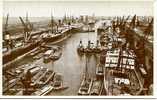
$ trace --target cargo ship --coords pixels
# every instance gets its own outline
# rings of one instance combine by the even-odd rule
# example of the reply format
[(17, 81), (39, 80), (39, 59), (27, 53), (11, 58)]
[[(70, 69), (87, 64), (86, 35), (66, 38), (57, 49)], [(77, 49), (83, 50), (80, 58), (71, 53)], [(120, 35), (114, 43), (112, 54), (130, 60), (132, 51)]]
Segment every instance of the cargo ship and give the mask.
[[(16, 59), (19, 57), (24, 55), (37, 47), (40, 47), (42, 43), (52, 42), (53, 43), (57, 43), (62, 41), (70, 36), (72, 32), (76, 32), (78, 30), (74, 27), (70, 27), (70, 25), (61, 27), (59, 31), (57, 32), (59, 33), (52, 34), (51, 32), (51, 35), (47, 35), (47, 33), (45, 33), (45, 32), (41, 34), (39, 39), (37, 40), (33, 40), (31, 35), (30, 29), (28, 27), (29, 24), (25, 23), (21, 17), (20, 18), (20, 19), (24, 28), (24, 41), (23, 45), (16, 48), (14, 48), (12, 43), (13, 43), (11, 39), (7, 38), (9, 39), (4, 39), (5, 44), (7, 43), (8, 44), (7, 49), (7, 51), (3, 53), (3, 65), (5, 65), (4, 69), (5, 68), (9, 66), (10, 68), (10, 66), (15, 60)], [(4, 33), (6, 37), (11, 36), (8, 34)], [(7, 45), (3, 45), (4, 49), (6, 46)], [(12, 44), (9, 44), (10, 43)]]
[(141, 93), (143, 86), (142, 88), (141, 82), (136, 71), (136, 68), (134, 67), (137, 67), (135, 63), (136, 56), (132, 50), (126, 50), (114, 49), (116, 50), (108, 51), (107, 51), (105, 64), (104, 75), (104, 85), (107, 95), (112, 95), (116, 96), (125, 95), (138, 95)]
[(148, 26), (142, 27), (141, 26), (141, 22), (137, 24), (136, 20), (138, 20), (136, 15), (134, 16), (133, 16), (132, 20), (128, 21), (128, 20), (130, 16), (128, 16), (125, 20), (124, 16), (121, 20), (121, 17), (111, 21), (112, 24), (110, 28), (111, 30), (103, 30), (100, 35), (100, 41), (101, 45), (107, 45), (108, 47), (107, 53), (104, 54), (101, 62), (105, 63), (104, 78), (104, 87), (106, 91), (107, 95), (141, 95), (148, 94), (149, 89), (149, 85), (152, 84), (153, 76), (152, 77), (153, 71), (153, 63), (152, 59), (153, 59), (152, 55), (153, 50), (152, 47), (152, 42), (151, 38), (153, 33), (153, 18), (149, 23), (148, 21)]

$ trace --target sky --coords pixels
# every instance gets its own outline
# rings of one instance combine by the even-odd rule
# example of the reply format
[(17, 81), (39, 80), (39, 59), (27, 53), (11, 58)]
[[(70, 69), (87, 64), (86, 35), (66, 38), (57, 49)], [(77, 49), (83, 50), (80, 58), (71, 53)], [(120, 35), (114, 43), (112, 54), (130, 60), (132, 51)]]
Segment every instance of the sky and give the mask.
[(95, 16), (116, 16), (131, 15), (138, 14), (136, 15), (148, 16), (152, 16), (153, 14), (153, 2), (151, 1), (50, 1), (36, 0), (34, 1), (3, 1), (3, 15), (6, 16), (8, 12), (10, 16), (14, 17), (23, 16), (21, 17), (26, 16), (26, 12), (28, 12), (30, 18), (31, 17), (47, 17), (51, 16), (51, 12), (55, 17), (63, 17), (65, 14), (69, 16), (89, 15), (91, 15), (95, 14)]

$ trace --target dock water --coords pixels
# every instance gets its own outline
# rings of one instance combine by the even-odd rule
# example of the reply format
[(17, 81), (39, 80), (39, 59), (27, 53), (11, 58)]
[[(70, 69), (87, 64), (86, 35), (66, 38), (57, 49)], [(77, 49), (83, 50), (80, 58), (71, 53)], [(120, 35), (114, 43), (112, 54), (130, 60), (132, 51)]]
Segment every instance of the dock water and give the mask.
[[(67, 39), (57, 44), (58, 45), (62, 47), (62, 55), (60, 59), (53, 62), (53, 61), (50, 62), (45, 64), (44, 62), (43, 64), (43, 58), (39, 59), (40, 60), (35, 60), (31, 57), (25, 57), (19, 62), (15, 63), (13, 67), (17, 68), (25, 64), (30, 64), (28, 63), (38, 64), (55, 72), (60, 73), (63, 75), (63, 79), (64, 85), (69, 87), (69, 88), (63, 91), (53, 91), (48, 95), (77, 95), (77, 94), (81, 81), (84, 72), (85, 66), (85, 62), (86, 56), (79, 56), (76, 49), (80, 40), (82, 40), (85, 45), (87, 45), (88, 41), (89, 40), (90, 40), (94, 43), (96, 43), (97, 37), (97, 33), (95, 32), (83, 33), (76, 33)], [(88, 71), (91, 78), (95, 78), (96, 77), (95, 72), (97, 63), (98, 65), (99, 59), (99, 55), (92, 55), (87, 58), (89, 58), (88, 67)], [(49, 43), (48, 45), (54, 45), (53, 43)]]

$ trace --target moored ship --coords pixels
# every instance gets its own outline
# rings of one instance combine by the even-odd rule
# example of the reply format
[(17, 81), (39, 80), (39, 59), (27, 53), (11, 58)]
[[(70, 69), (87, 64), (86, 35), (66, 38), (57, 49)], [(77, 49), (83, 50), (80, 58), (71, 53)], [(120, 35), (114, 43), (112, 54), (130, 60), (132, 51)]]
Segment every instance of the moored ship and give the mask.
[[(64, 40), (70, 36), (72, 32), (76, 32), (77, 30), (77, 28), (75, 27), (71, 27), (71, 25), (61, 27), (54, 33), (53, 34), (51, 29), (51, 31), (45, 31), (42, 33), (41, 34), (38, 39), (33, 40), (32, 38), (31, 31), (28, 25), (30, 24), (25, 23), (21, 17), (20, 18), (20, 19), (24, 28), (24, 44), (23, 42), (21, 46), (21, 41), (20, 44), (18, 44), (16, 48), (14, 46), (12, 40), (8, 37), (10, 37), (10, 33), (9, 36), (7, 33), (6, 38), (5, 40), (4, 38), (4, 43), (2, 43), (6, 45), (3, 45), (4, 49), (3, 56), (3, 65), (6, 65), (3, 67), (7, 67), (9, 66), (19, 57), (23, 57), (33, 50), (34, 49), (41, 46), (41, 44), (45, 42), (45, 43), (50, 42), (55, 44), (56, 43), (60, 42)], [(47, 34), (48, 33), (50, 34)]]
[(116, 95), (114, 96), (121, 95), (139, 95), (141, 91), (142, 88), (140, 80), (139, 81), (138, 76), (135, 67), (136, 67), (135, 60), (136, 57), (132, 50), (118, 50), (118, 52), (117, 53), (115, 49), (114, 51), (110, 52), (110, 51), (107, 52), (107, 56), (105, 64), (104, 84), (104, 85), (107, 95)]
[(89, 77), (88, 71), (87, 66), (88, 68), (87, 63), (88, 62), (86, 57), (86, 62), (85, 71), (83, 75), (82, 81), (80, 87), (78, 91), (78, 95), (89, 95), (90, 93), (91, 88), (93, 80)]

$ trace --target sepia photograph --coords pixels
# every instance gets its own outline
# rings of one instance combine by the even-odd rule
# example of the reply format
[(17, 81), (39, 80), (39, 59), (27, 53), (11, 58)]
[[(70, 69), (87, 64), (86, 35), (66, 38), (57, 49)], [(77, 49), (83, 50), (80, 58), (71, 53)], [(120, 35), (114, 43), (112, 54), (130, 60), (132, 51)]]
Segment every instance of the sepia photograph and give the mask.
[(46, 0), (3, 0), (2, 17), (2, 75), (2, 96), (51, 96), (52, 98), (56, 96), (74, 96), (78, 97), (87, 96), (100, 96), (104, 97), (111, 96), (119, 96), (124, 97), (129, 96), (154, 96), (154, 55), (153, 51), (154, 31), (154, 6), (154, 0), (102, 0), (98, 1), (90, 0), (84, 1), (56, 0), (52, 1)]

